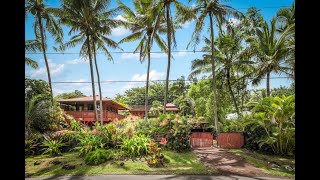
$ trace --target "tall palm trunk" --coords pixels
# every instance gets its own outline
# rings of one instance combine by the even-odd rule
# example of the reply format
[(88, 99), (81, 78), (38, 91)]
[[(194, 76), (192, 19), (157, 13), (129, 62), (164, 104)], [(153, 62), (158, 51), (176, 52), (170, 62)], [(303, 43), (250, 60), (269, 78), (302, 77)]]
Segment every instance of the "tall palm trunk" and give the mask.
[(166, 113), (166, 108), (167, 100), (168, 90), (169, 78), (170, 70), (170, 66), (171, 60), (170, 62), (171, 54), (171, 32), (169, 20), (169, 13), (170, 3), (167, 3), (166, 6), (167, 6), (166, 11), (167, 9), (166, 13), (167, 27), (167, 33), (168, 49), (168, 63), (167, 67), (166, 82), (164, 98), (163, 114), (164, 113)]
[(213, 25), (212, 12), (209, 13), (210, 24), (211, 46), (211, 53), (212, 69), (213, 87), (213, 91), (214, 95), (213, 97), (214, 115), (214, 119), (216, 131), (216, 133), (219, 133), (218, 121), (217, 108), (217, 102), (216, 97), (217, 99), (216, 87), (216, 83), (215, 79), (216, 79), (215, 73), (215, 69), (214, 52), (214, 32)]
[(230, 69), (227, 69), (227, 82), (230, 93), (235, 107), (238, 117), (239, 117), (241, 116), (239, 110), (235, 97), (233, 92), (232, 89), (230, 81)]
[(91, 75), (92, 87), (93, 96), (94, 104), (93, 103), (94, 107), (95, 121), (98, 119), (97, 116), (96, 100), (95, 90), (94, 77), (94, 76), (92, 64), (92, 55), (90, 41), (90, 37), (88, 31), (86, 34), (87, 38), (87, 42), (88, 50), (89, 57), (90, 71)]
[(41, 46), (43, 53), (44, 58), (46, 66), (48, 78), (50, 89), (51, 99), (52, 104), (53, 102), (53, 96), (52, 87), (51, 78), (49, 66), (48, 61), (46, 56), (46, 52), (44, 38), (44, 32), (42, 22), (42, 17), (41, 19), (40, 14), (37, 14), (38, 19), (39, 23), (40, 30), (41, 36)]
[(242, 81), (244, 88), (241, 99), (241, 106), (242, 112), (244, 109), (244, 99), (246, 95), (247, 91), (247, 85), (244, 83), (246, 83), (246, 79), (244, 77), (243, 79), (243, 83)]
[(149, 84), (149, 80), (150, 64), (150, 38), (149, 36), (148, 47), (148, 59), (147, 76), (146, 85), (145, 100), (145, 119), (148, 120), (148, 94)]
[(270, 72), (268, 67), (267, 70), (267, 76), (266, 83), (267, 93), (267, 97), (271, 96), (270, 95)]
[(93, 47), (94, 59), (95, 65), (97, 76), (98, 82), (99, 94), (100, 112), (100, 120), (102, 126), (103, 124), (103, 110), (102, 95), (101, 88), (100, 77), (97, 63), (96, 56), (96, 50), (95, 43), (93, 43)]

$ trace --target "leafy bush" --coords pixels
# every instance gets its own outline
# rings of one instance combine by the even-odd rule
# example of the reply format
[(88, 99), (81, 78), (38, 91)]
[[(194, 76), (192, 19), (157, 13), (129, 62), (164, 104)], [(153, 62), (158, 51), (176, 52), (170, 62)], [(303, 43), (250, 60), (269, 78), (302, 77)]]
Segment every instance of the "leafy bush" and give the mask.
[(41, 146), (44, 139), (43, 135), (35, 133), (29, 137), (25, 137), (25, 156), (36, 155), (40, 155), (42, 151), (42, 146)]
[(82, 157), (86, 155), (90, 152), (95, 150), (99, 148), (103, 148), (104, 146), (103, 141), (102, 143), (102, 138), (98, 136), (95, 136), (90, 134), (84, 133), (86, 134), (82, 134), (79, 138), (80, 141), (79, 146), (75, 147), (74, 149), (79, 151), (80, 152), (79, 156)]
[(113, 154), (112, 150), (98, 149), (95, 150), (90, 152), (86, 155), (85, 159), (85, 163), (89, 165), (97, 165), (105, 162), (114, 158), (114, 152)]
[(272, 150), (270, 146), (266, 144), (260, 147), (259, 146), (259, 141), (264, 138), (263, 137), (267, 136), (267, 134), (264, 128), (262, 127), (256, 127), (252, 124), (245, 126), (244, 133), (245, 143), (244, 147), (251, 150), (257, 151), (268, 154), (272, 154), (273, 151)]
[(75, 147), (80, 143), (79, 139), (81, 135), (80, 136), (79, 132), (73, 131), (69, 132), (65, 132), (61, 137), (62, 141), (65, 145), (62, 149), (62, 152), (66, 152), (74, 150)]
[(34, 155), (36, 153), (35, 150), (37, 146), (37, 144), (34, 139), (25, 139), (25, 156)]
[(161, 154), (161, 148), (159, 148), (157, 144), (155, 142), (151, 141), (150, 142), (148, 146), (148, 154), (152, 157), (148, 158), (147, 157), (147, 162), (150, 167), (157, 167), (164, 166), (164, 163), (165, 159), (163, 154)]
[(46, 136), (45, 135), (45, 140), (43, 141), (42, 146), (46, 147), (42, 149), (45, 151), (41, 154), (50, 154), (52, 156), (57, 156), (61, 154), (61, 150), (60, 149), (65, 145), (63, 144), (61, 139), (53, 139), (52, 137)]
[(70, 123), (70, 127), (72, 131), (76, 131), (80, 132), (82, 130), (82, 126), (81, 123), (75, 120), (72, 120)]
[(187, 119), (178, 117), (173, 121), (173, 126), (171, 130), (170, 129), (171, 134), (169, 135), (168, 136), (168, 148), (174, 150), (178, 152), (182, 152), (189, 151), (191, 148), (189, 140), (190, 138), (191, 126), (193, 126), (189, 123), (188, 123)]
[(261, 128), (265, 131), (265, 135), (260, 138), (257, 142), (260, 148), (267, 145), (271, 147), (272, 151), (276, 154), (289, 155), (293, 155), (295, 144), (295, 110), (294, 95), (287, 97), (284, 96), (280, 97), (268, 97), (263, 99), (258, 103), (250, 103), (254, 105), (253, 111), (255, 113), (251, 122), (252, 125), (251, 130), (257, 128)]
[(151, 139), (150, 138), (143, 135), (139, 135), (141, 136), (135, 136), (131, 138), (124, 138), (121, 145), (121, 150), (124, 156), (127, 157), (131, 158), (140, 157), (146, 155), (147, 155), (148, 147), (148, 145)]

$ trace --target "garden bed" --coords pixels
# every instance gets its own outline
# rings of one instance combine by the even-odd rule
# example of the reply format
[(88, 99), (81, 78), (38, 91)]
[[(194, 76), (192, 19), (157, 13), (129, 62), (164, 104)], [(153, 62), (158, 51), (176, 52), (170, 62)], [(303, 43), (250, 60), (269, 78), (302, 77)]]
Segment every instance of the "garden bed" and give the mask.
[[(156, 168), (150, 168), (144, 159), (139, 160), (135, 161), (130, 160), (126, 161), (115, 161), (113, 160), (96, 166), (92, 166), (86, 165), (83, 159), (78, 157), (78, 152), (63, 153), (62, 156), (55, 157), (51, 157), (46, 155), (42, 155), (33, 157), (26, 158), (26, 171), (31, 177), (42, 176), (67, 175), (73, 175), (96, 174), (196, 174), (213, 175), (217, 172), (215, 170), (207, 168), (198, 160), (196, 156), (193, 152), (181, 153), (177, 153), (170, 151), (163, 151), (163, 154), (171, 161), (164, 166), (166, 167)], [(61, 167), (67, 164), (72, 166), (75, 165), (75, 168), (70, 170), (66, 170)], [(53, 163), (54, 159), (55, 162), (59, 161), (62, 163)], [(124, 166), (119, 165), (122, 162), (124, 162)], [(39, 165), (35, 165), (35, 162), (40, 163)]]

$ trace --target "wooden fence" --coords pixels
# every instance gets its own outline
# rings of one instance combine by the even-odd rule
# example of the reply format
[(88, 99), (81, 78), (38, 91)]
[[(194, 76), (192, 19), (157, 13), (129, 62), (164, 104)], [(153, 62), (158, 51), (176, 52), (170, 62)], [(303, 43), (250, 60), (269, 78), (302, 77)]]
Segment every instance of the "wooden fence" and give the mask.
[(209, 132), (192, 132), (190, 140), (191, 146), (191, 147), (195, 148), (200, 147), (211, 147), (213, 144), (213, 135)]
[(241, 148), (244, 144), (244, 138), (243, 134), (238, 132), (233, 132), (235, 133), (219, 133), (218, 137), (217, 138), (217, 145), (222, 148)]

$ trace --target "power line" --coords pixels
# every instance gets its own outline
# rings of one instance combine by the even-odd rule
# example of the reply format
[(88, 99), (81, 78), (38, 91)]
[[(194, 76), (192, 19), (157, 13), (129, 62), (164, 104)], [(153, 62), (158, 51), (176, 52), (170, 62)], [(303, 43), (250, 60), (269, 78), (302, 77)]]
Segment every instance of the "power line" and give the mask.
[[(283, 8), (292, 7), (290, 6), (267, 6), (265, 7), (255, 7), (258, 9), (270, 9)], [(240, 8), (233, 8), (239, 10), (244, 9), (248, 9), (252, 7), (244, 7)], [(113, 15), (115, 16), (122, 15), (122, 13), (117, 13), (115, 14)], [(35, 18), (37, 17), (26, 16), (28, 17), (24, 17), (27, 18)], [(170, 11), (173, 12), (178, 12), (176, 11)], [(53, 17), (58, 17), (56, 16), (55, 16)]]
[[(144, 80), (140, 81), (128, 80), (107, 80), (105, 81), (100, 81), (100, 83), (109, 83), (126, 82), (147, 82)], [(74, 81), (64, 81), (66, 82), (60, 81), (57, 81), (53, 82), (50, 83), (54, 83), (58, 83), (56, 84), (61, 83), (91, 83), (93, 82), (87, 81), (82, 82)], [(292, 77), (287, 76), (289, 77), (270, 77), (270, 79), (281, 79), (286, 78), (288, 79)], [(192, 82), (195, 80), (168, 80), (168, 81), (172, 82), (177, 81), (181, 81)], [(166, 80), (149, 80), (149, 82), (157, 82), (166, 81)], [(212, 80), (210, 79), (199, 79), (199, 81), (202, 80)], [(249, 78), (249, 77), (246, 79), (255, 79), (253, 78)], [(260, 78), (263, 79), (268, 79), (266, 78)], [(97, 83), (99, 82), (95, 82), (93, 83)]]
[[(186, 50), (177, 50), (175, 51), (170, 51), (173, 52), (191, 52), (195, 53), (200, 52), (208, 52), (210, 51), (195, 50), (196, 51)], [(81, 53), (71, 52), (46, 52), (46, 54), (79, 54)], [(131, 51), (130, 52), (128, 51), (112, 51), (114, 52), (110, 51), (112, 52), (109, 51), (109, 53), (126, 53), (130, 54), (128, 53), (135, 54), (140, 54), (139, 52), (135, 52), (135, 53)], [(164, 53), (166, 52), (159, 51), (156, 51), (152, 52), (149, 53)], [(36, 53), (27, 53), (29, 52), (25, 53), (26, 54), (44, 54), (40, 52)], [(98, 54), (104, 54), (104, 52), (95, 52)]]

